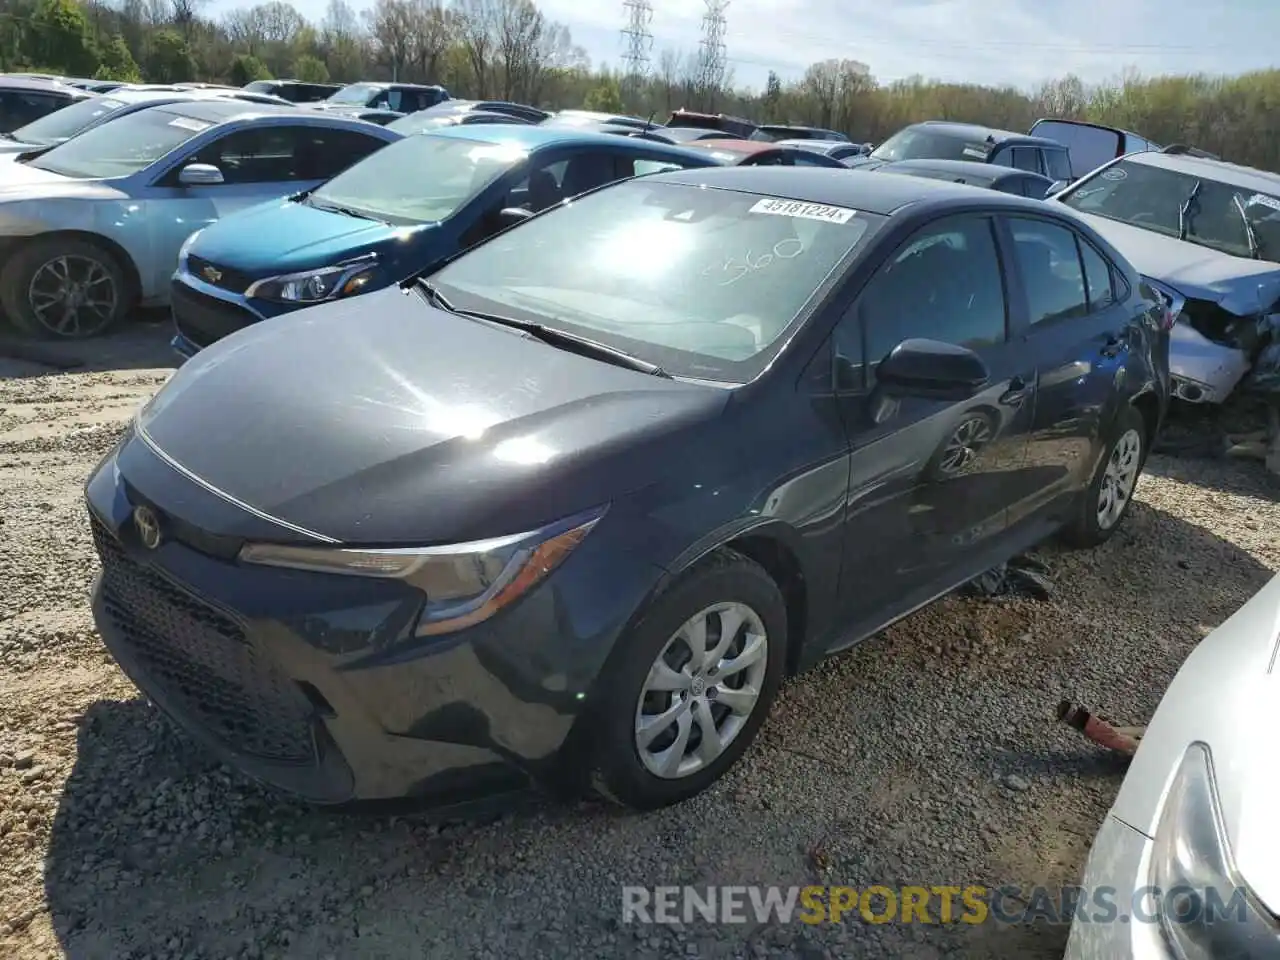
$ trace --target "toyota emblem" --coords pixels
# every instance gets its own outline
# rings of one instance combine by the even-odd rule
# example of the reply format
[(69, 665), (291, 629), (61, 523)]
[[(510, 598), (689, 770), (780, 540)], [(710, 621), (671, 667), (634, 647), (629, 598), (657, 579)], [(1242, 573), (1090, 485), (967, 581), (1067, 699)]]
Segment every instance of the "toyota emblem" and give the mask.
[(159, 519), (154, 512), (148, 506), (139, 506), (134, 510), (133, 518), (141, 543), (147, 548), (153, 550), (160, 546), (162, 539)]

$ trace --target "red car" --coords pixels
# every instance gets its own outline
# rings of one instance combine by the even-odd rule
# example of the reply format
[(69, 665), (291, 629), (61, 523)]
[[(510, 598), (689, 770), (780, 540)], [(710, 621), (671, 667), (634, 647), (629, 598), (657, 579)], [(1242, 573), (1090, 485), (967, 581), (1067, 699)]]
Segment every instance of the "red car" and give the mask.
[(775, 165), (821, 167), (848, 169), (843, 163), (828, 156), (779, 143), (725, 138), (695, 141), (682, 145), (687, 149), (708, 152), (722, 164), (728, 166), (757, 165)]

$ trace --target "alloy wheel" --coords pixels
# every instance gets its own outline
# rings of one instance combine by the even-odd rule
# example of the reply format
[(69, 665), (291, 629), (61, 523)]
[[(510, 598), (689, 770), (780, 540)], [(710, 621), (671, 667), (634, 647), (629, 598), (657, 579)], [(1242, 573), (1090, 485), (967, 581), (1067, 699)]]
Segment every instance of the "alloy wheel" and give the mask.
[(644, 766), (654, 775), (666, 779), (682, 779), (701, 770), (721, 756), (746, 725), (755, 710), (763, 689), (768, 659), (768, 635), (760, 616), (745, 603), (715, 603), (689, 618), (668, 640), (650, 669), (637, 704), (635, 720), (635, 743)]
[(117, 310), (119, 295), (116, 280), (108, 269), (98, 260), (82, 255), (60, 255), (49, 260), (35, 270), (28, 285), (27, 297), (33, 317), (40, 326), (57, 337), (72, 339), (91, 336), (109, 325)]
[(1096, 518), (1100, 529), (1109, 530), (1115, 525), (1123, 514), (1134, 490), (1139, 470), (1142, 450), (1142, 438), (1137, 430), (1132, 428), (1125, 431), (1116, 442), (1105, 467), (1098, 498)]

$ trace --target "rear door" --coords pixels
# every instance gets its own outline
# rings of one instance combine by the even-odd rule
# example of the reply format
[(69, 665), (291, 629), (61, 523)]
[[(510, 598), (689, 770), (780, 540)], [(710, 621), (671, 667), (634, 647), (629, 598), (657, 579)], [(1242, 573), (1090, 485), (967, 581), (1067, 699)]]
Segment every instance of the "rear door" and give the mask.
[[(850, 493), (843, 591), (847, 619), (873, 630), (886, 615), (906, 612), (1007, 557), (1007, 504), (1021, 494), (1036, 372), (1019, 344), (1009, 342), (1006, 284), (991, 217), (976, 213), (943, 218), (919, 230), (888, 257), (838, 326), (834, 339), (844, 379), (841, 409), (851, 445)], [(984, 358), (992, 374), (988, 387), (964, 402), (920, 398), (886, 399), (874, 380), (879, 363), (898, 343), (907, 338), (929, 338), (967, 346)]]
[(1035, 481), (1013, 506), (1012, 523), (1019, 524), (1032, 518), (1051, 524), (1065, 515), (1075, 493), (1088, 484), (1100, 447), (1100, 432), (1113, 411), (1118, 393), (1115, 386), (1126, 365), (1130, 335), (1123, 275), (1083, 236), (1059, 219), (1022, 216), (1002, 218), (1003, 237), (1015, 268), (1011, 284), (1017, 321), (1015, 335), (1035, 365), (1037, 384), (1028, 458)]

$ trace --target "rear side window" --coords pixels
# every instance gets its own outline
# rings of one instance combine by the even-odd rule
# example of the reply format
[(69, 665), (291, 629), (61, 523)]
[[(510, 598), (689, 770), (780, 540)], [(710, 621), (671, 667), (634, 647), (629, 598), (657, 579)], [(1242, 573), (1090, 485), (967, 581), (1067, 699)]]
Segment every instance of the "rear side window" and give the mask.
[(1074, 232), (1064, 227), (1047, 221), (1010, 218), (1009, 223), (1014, 240), (1014, 252), (1028, 300), (1030, 324), (1034, 324), (1087, 315), (1089, 310), (1084, 274)]
[(1113, 272), (1109, 264), (1095, 248), (1086, 241), (1079, 240), (1079, 249), (1086, 279), (1088, 300), (1091, 311), (1095, 312), (1115, 303), (1116, 299), (1113, 287)]
[(1034, 173), (1041, 172), (1039, 157), (1039, 152), (1036, 148), (1028, 147), (1014, 147), (1012, 151), (1012, 164), (1014, 168)]
[(1047, 149), (1042, 152), (1045, 165), (1045, 172), (1051, 180), (1072, 180), (1072, 166), (1067, 151), (1063, 150)]
[[(681, 164), (668, 160), (659, 160), (653, 159), (620, 157), (619, 161), (624, 171), (623, 176), (640, 176), (674, 170), (685, 169)], [(625, 172), (630, 165), (630, 172)]]

